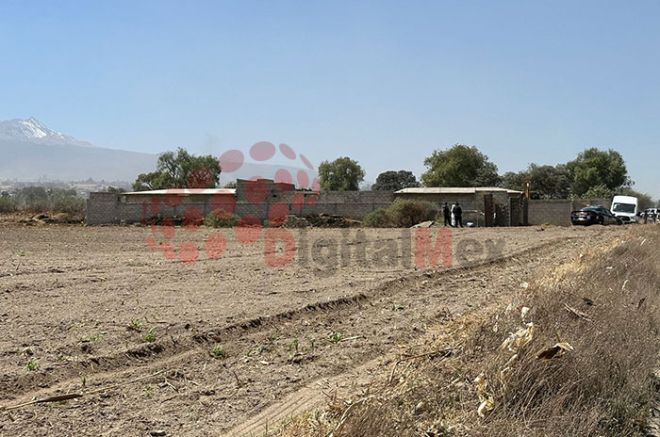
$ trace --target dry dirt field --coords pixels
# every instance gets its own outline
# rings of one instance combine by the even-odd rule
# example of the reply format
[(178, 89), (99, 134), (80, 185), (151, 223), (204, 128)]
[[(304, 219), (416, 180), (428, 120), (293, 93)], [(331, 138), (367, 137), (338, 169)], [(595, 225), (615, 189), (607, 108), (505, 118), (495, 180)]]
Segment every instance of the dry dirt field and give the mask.
[[(318, 229), (292, 232), (298, 249), (295, 261), (280, 267), (266, 266), (262, 234), (254, 243), (239, 243), (231, 230), (177, 229), (171, 240), (173, 247), (198, 248), (203, 252), (209, 234), (222, 231), (227, 243), (226, 251), (215, 260), (202, 254), (194, 263), (168, 259), (158, 245), (168, 236), (147, 227), (24, 226), (4, 223), (0, 231), (0, 435), (264, 435), (263, 426), (319, 401), (319, 395), (308, 394), (311, 386), (320, 386), (327, 395), (340, 385), (345, 391), (360, 383), (351, 373), (424, 335), (430, 326), (440, 324), (451, 315), (468, 313), (501, 301), (540, 271), (574, 258), (591, 245), (628, 231), (623, 227), (458, 229), (452, 231), (452, 267), (416, 268), (414, 258), (401, 255), (414, 245), (415, 233), (394, 229), (364, 230), (365, 238), (357, 236), (358, 230)], [(67, 394), (77, 398), (59, 402), (45, 402), (14, 408), (22, 403)]]

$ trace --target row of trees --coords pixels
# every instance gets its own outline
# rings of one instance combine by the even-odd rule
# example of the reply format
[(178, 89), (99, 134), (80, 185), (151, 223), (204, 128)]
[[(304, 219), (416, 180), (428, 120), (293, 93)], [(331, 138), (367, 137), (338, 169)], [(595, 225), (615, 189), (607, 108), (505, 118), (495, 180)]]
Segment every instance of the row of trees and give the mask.
[[(423, 185), (429, 187), (453, 187), (494, 186), (524, 191), (529, 190), (531, 195), (536, 198), (557, 199), (573, 197), (594, 198), (608, 198), (616, 194), (632, 195), (638, 197), (643, 207), (653, 206), (653, 201), (649, 195), (632, 190), (632, 182), (621, 154), (614, 150), (602, 150), (595, 148), (590, 148), (578, 154), (574, 160), (553, 166), (549, 165), (530, 164), (527, 169), (517, 172), (507, 172), (500, 176), (496, 165), (484, 154), (473, 146), (457, 144), (445, 150), (437, 150), (424, 160), (426, 170), (421, 177), (421, 184), (409, 170), (387, 171), (380, 174), (371, 188), (375, 190), (396, 190)], [(342, 190), (346, 187), (355, 190), (363, 178), (364, 173), (358, 162), (345, 157), (331, 162), (323, 162), (319, 168), (321, 187), (326, 190)]]
[[(539, 198), (566, 198), (570, 197), (607, 198), (616, 193), (634, 195), (640, 198), (642, 205), (652, 205), (652, 199), (647, 195), (634, 191), (623, 157), (618, 151), (589, 148), (578, 154), (574, 160), (553, 166), (532, 163), (525, 170), (500, 174), (496, 165), (475, 146), (457, 144), (447, 149), (435, 151), (423, 161), (426, 168), (419, 181), (410, 170), (391, 170), (379, 174), (371, 189), (376, 190), (391, 191), (423, 185), (428, 187), (477, 186), (495, 186), (524, 191), (528, 189), (533, 196)], [(195, 188), (210, 188), (218, 186), (221, 169), (218, 160), (211, 155), (195, 156), (180, 148), (175, 152), (168, 152), (161, 155), (158, 160), (156, 171), (139, 175), (133, 186), (134, 190), (150, 190), (176, 187)], [(357, 191), (364, 180), (365, 172), (358, 162), (348, 157), (341, 157), (331, 161), (324, 161), (318, 166), (321, 189), (325, 191)]]
[(29, 186), (18, 189), (15, 193), (11, 194), (4, 192), (0, 194), (0, 212), (9, 212), (18, 210), (39, 211), (55, 211), (75, 213), (83, 212), (85, 200), (77, 194), (76, 189), (54, 188), (48, 188), (40, 186)]
[(525, 170), (518, 172), (509, 172), (504, 174), (499, 184), (516, 189), (523, 189), (528, 182), (532, 190), (543, 197), (552, 198), (564, 198), (570, 195), (585, 197), (606, 197), (623, 189), (630, 189), (632, 182), (628, 175), (626, 166), (621, 154), (613, 150), (604, 151), (594, 148), (590, 148), (579, 154), (575, 160), (554, 166), (532, 164)]

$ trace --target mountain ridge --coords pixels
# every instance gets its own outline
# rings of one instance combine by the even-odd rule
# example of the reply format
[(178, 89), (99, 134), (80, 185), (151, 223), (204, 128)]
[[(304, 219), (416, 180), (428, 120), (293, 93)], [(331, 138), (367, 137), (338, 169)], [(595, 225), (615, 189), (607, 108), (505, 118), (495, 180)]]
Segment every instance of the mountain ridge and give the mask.
[(138, 174), (155, 170), (158, 155), (117, 149), (104, 148), (51, 129), (34, 117), (24, 119), (17, 118), (0, 122), (0, 179), (11, 179), (19, 181), (31, 181), (45, 178), (65, 181), (86, 179), (90, 178), (131, 182), (135, 180)]

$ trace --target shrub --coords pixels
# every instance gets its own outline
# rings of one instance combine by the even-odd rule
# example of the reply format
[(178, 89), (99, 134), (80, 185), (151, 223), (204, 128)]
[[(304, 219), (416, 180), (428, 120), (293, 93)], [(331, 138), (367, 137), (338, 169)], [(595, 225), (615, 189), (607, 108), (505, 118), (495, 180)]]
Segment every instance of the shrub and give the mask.
[(391, 219), (388, 212), (385, 208), (379, 208), (369, 213), (364, 217), (363, 222), (365, 226), (378, 228), (391, 226)]
[(17, 190), (15, 197), (12, 200), (15, 209), (25, 210), (38, 212), (53, 211), (71, 213), (81, 213), (84, 211), (85, 201), (74, 189), (54, 188), (49, 188), (38, 186), (29, 186)]
[(7, 196), (1, 196), (0, 199), (0, 212), (12, 212), (16, 210), (16, 206), (14, 201), (11, 197)]
[(204, 223), (207, 226), (217, 228), (229, 227), (233, 227), (237, 225), (240, 221), (239, 217), (221, 208), (218, 208), (209, 213), (205, 218)]
[(75, 194), (60, 192), (51, 192), (50, 201), (50, 210), (71, 213), (79, 213), (84, 211), (85, 200)]
[(426, 201), (419, 201), (396, 199), (387, 209), (387, 214), (391, 219), (393, 225), (401, 227), (409, 227), (418, 223), (429, 220), (434, 220), (438, 211), (433, 203)]
[(363, 225), (371, 227), (409, 227), (418, 223), (429, 220), (435, 220), (438, 210), (433, 203), (426, 201), (418, 201), (397, 199), (387, 208), (381, 208), (373, 211), (366, 215), (363, 220)]

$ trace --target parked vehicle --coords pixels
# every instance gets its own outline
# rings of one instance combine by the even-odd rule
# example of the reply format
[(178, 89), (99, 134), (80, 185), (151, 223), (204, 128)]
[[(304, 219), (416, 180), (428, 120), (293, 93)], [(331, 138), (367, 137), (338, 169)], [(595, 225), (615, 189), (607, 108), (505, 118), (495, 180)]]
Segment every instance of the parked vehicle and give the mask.
[(611, 210), (614, 215), (619, 218), (625, 223), (636, 223), (638, 220), (638, 200), (636, 197), (628, 196), (620, 196), (618, 195), (613, 197)]
[(610, 210), (601, 206), (589, 206), (576, 211), (571, 212), (571, 223), (574, 225), (584, 225), (586, 226), (596, 224), (606, 225), (613, 224), (618, 225), (623, 224), (622, 220), (614, 215)]

